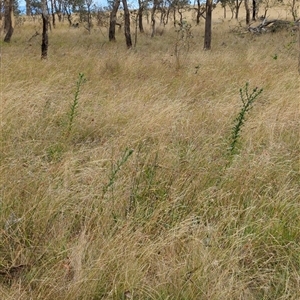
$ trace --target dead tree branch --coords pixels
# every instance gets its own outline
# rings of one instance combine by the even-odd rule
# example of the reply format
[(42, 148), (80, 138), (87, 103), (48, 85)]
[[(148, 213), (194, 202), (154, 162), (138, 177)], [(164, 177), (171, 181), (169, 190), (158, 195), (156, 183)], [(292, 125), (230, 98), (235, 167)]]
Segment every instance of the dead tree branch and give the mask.
[(261, 24), (260, 24), (256, 26), (249, 26), (248, 29), (251, 33), (262, 34), (260, 33), (270, 32), (274, 32), (283, 29), (288, 29), (297, 30), (298, 24), (299, 24), (299, 20), (295, 21), (291, 21), (281, 20), (277, 19), (271, 20), (264, 19)]

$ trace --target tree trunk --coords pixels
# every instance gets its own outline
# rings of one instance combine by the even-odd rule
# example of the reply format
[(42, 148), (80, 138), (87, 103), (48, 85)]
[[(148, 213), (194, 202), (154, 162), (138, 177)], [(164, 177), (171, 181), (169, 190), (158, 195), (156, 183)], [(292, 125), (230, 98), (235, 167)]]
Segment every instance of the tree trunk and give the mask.
[(298, 22), (298, 72), (300, 76), (300, 22)]
[(134, 48), (136, 48), (137, 43), (138, 23), (139, 15), (137, 15), (139, 14), (135, 15), (134, 22), (135, 20), (135, 25), (134, 40)]
[(66, 16), (67, 14), (67, 19), (69, 23), (69, 26), (72, 26), (72, 15), (71, 11), (69, 11), (66, 7), (65, 10), (64, 9)]
[(116, 41), (115, 34), (115, 29), (117, 16), (117, 12), (120, 4), (120, 0), (115, 0), (113, 6), (110, 16), (109, 36), (109, 41)]
[(26, 15), (29, 16), (31, 15), (30, 2), (30, 0), (26, 0)]
[(234, 17), (234, 8), (232, 7), (230, 7), (231, 13), (231, 19), (235, 18)]
[(124, 11), (124, 31), (125, 35), (126, 43), (128, 49), (132, 48), (132, 43), (130, 31), (130, 14), (127, 3), (127, 0), (122, 0)]
[(154, 37), (155, 33), (155, 14), (157, 7), (157, 0), (154, 0), (153, 7), (151, 13), (151, 29), (152, 27), (151, 37)]
[(196, 24), (199, 25), (200, 23), (200, 19), (201, 15), (200, 13), (201, 9), (201, 5), (200, 0), (197, 0), (197, 11), (196, 20)]
[(180, 21), (178, 22), (180, 22), (180, 26), (182, 26), (183, 16), (183, 14), (181, 10), (180, 11), (180, 7), (178, 7), (177, 11), (178, 9), (178, 13), (180, 17)]
[(90, 35), (91, 32), (92, 26), (92, 16), (91, 9), (92, 1), (85, 1), (87, 8), (87, 29)]
[(249, 0), (244, 0), (246, 13), (246, 24), (249, 25), (250, 23), (250, 13)]
[(164, 25), (167, 25), (168, 23), (170, 11), (170, 7), (169, 6), (167, 10), (166, 19)]
[(164, 20), (166, 13), (166, 11), (164, 7), (161, 8), (160, 24), (160, 25), (164, 25)]
[(62, 20), (62, 5), (61, 1), (58, 1), (58, 6), (57, 4), (57, 0), (52, 0), (54, 1), (54, 5), (56, 13), (58, 17), (58, 21), (61, 22)]
[(298, 7), (296, 1), (298, 0), (292, 0), (291, 8), (292, 16), (293, 16), (293, 20), (296, 21), (298, 17), (298, 15), (297, 10), (299, 6)]
[(43, 27), (42, 36), (41, 55), (41, 59), (47, 59), (48, 49), (48, 29), (49, 17), (47, 9), (47, 4), (46, 0), (43, 0), (42, 3), (42, 15)]
[(52, 32), (52, 28), (50, 20), (50, 16), (51, 14), (50, 10), (48, 6), (48, 4), (46, 1), (47, 8), (48, 22), (48, 31), (49, 29), (51, 33)]
[(255, 21), (256, 21), (256, 0), (252, 0), (252, 20)]
[(239, 15), (239, 11), (242, 1), (243, 0), (236, 0), (235, 5), (235, 18), (238, 19)]
[(141, 0), (138, 0), (139, 7), (138, 12), (138, 19), (139, 29), (140, 33), (144, 33), (143, 22), (143, 12), (144, 8)]
[(176, 17), (176, 9), (174, 5), (173, 8), (173, 22), (175, 28), (176, 26), (176, 22), (177, 24)]
[(4, 4), (5, 14), (5, 20), (4, 28), (6, 32), (6, 34), (3, 41), (9, 43), (14, 30), (13, 25), (13, 0), (6, 0)]
[(54, 4), (54, 0), (51, 0), (51, 7), (52, 21), (53, 28), (55, 28), (56, 23), (55, 22), (55, 13)]
[(200, 19), (202, 16), (205, 20), (205, 17), (203, 16), (206, 12), (206, 8), (203, 10), (201, 6), (201, 0), (197, 0), (196, 19), (196, 24), (199, 25), (200, 23)]
[(205, 27), (205, 31), (204, 46), (204, 50), (210, 50), (211, 48), (211, 34), (212, 16), (212, 0), (206, 0), (206, 12)]

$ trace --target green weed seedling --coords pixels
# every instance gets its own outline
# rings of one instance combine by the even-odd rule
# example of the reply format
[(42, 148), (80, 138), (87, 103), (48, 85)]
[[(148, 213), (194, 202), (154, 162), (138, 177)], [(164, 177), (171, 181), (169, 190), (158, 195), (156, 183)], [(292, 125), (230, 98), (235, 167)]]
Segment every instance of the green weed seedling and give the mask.
[(124, 165), (133, 152), (133, 150), (131, 149), (126, 148), (122, 157), (116, 163), (112, 165), (110, 177), (109, 175), (109, 181), (103, 188), (103, 194), (105, 194), (111, 186), (113, 186), (117, 176), (117, 174), (120, 170), (122, 166), (123, 165)]
[(83, 73), (79, 73), (79, 76), (76, 84), (76, 88), (73, 101), (71, 104), (70, 109), (68, 113), (68, 119), (67, 134), (65, 135), (69, 136), (71, 132), (74, 123), (74, 119), (77, 113), (78, 104), (79, 100), (79, 95), (80, 89), (82, 85), (86, 80), (86, 79)]
[(254, 88), (250, 95), (248, 90), (249, 86), (249, 83), (246, 83), (245, 87), (244, 89), (240, 88), (240, 97), (243, 104), (237, 117), (235, 120), (235, 123), (232, 129), (232, 134), (230, 148), (230, 154), (232, 155), (236, 154), (236, 149), (237, 143), (239, 139), (241, 130), (242, 127), (245, 122), (246, 113), (249, 112), (252, 107), (254, 102), (258, 96), (262, 93), (263, 89)]

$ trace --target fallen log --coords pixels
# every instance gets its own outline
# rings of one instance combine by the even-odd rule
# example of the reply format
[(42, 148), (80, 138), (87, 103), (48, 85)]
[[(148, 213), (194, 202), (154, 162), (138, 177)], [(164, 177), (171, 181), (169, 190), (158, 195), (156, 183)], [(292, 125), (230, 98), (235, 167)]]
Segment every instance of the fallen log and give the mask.
[(299, 19), (295, 21), (279, 20), (279, 19), (268, 20), (265, 18), (262, 22), (262, 23), (256, 26), (251, 26), (253, 25), (248, 26), (248, 30), (252, 33), (261, 34), (261, 33), (270, 32), (275, 32), (282, 29), (290, 29), (294, 31), (298, 30), (298, 25), (300, 21), (300, 19)]

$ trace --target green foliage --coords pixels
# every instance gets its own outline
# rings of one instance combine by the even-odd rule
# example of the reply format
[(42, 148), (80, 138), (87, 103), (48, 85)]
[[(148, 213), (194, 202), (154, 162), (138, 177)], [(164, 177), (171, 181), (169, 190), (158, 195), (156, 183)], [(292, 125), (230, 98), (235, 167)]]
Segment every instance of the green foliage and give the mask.
[(48, 161), (50, 162), (55, 161), (55, 162), (60, 160), (62, 156), (64, 148), (64, 146), (63, 145), (59, 143), (60, 144), (54, 144), (49, 147), (46, 152), (47, 160)]
[[(134, 176), (131, 188), (130, 200), (127, 209), (127, 214), (132, 213), (140, 213), (143, 218), (147, 219), (147, 216), (151, 215), (154, 209), (154, 205), (153, 204), (160, 194), (164, 194), (164, 192), (161, 192), (161, 187), (157, 187), (161, 185), (157, 181), (158, 157), (157, 152), (152, 162), (148, 162), (141, 160), (138, 162), (139, 166), (137, 166), (136, 174)], [(142, 210), (141, 214), (138, 210)]]
[(105, 194), (108, 190), (111, 186), (112, 187), (116, 179), (118, 173), (121, 169), (122, 165), (124, 165), (133, 152), (133, 150), (131, 149), (126, 148), (120, 160), (119, 160), (114, 164), (112, 164), (111, 173), (109, 177), (109, 182), (104, 186), (103, 190), (103, 194)]
[(42, 13), (42, 2), (40, 1), (35, 0), (31, 0), (30, 3), (30, 9), (31, 13), (37, 15)]
[(14, 0), (13, 3), (13, 8), (14, 14), (15, 16), (19, 16), (21, 13), (20, 7), (19, 6), (19, 2), (16, 0)]
[(240, 88), (240, 96), (242, 103), (243, 104), (237, 117), (235, 120), (234, 128), (233, 126), (232, 131), (232, 135), (230, 147), (230, 151), (231, 155), (235, 154), (236, 152), (236, 148), (238, 140), (240, 136), (241, 129), (245, 122), (246, 118), (246, 113), (249, 112), (252, 107), (254, 102), (258, 96), (262, 93), (263, 89), (258, 89), (257, 87), (252, 90), (251, 94), (249, 94), (248, 87), (249, 87), (249, 83), (247, 82), (244, 88), (245, 89)]
[(77, 82), (76, 85), (76, 89), (73, 102), (71, 104), (70, 109), (68, 113), (68, 122), (67, 133), (67, 137), (70, 134), (74, 123), (74, 119), (76, 115), (78, 106), (79, 96), (80, 89), (82, 85), (85, 81), (86, 79), (83, 73), (79, 73), (79, 77)]

